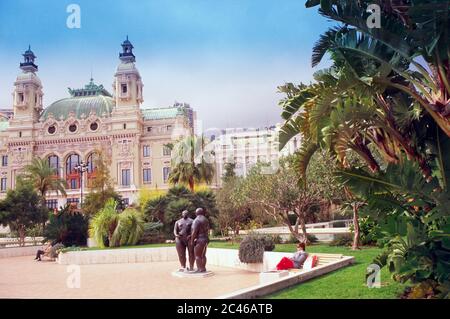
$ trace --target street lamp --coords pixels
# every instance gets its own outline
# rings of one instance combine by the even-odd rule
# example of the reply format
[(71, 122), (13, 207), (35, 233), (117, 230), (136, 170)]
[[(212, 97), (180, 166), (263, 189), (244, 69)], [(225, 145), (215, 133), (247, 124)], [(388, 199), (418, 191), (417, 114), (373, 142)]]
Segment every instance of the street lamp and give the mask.
[(80, 189), (81, 193), (80, 208), (82, 207), (83, 201), (83, 177), (84, 173), (88, 170), (88, 163), (84, 163), (82, 160), (75, 168), (79, 173), (80, 175)]

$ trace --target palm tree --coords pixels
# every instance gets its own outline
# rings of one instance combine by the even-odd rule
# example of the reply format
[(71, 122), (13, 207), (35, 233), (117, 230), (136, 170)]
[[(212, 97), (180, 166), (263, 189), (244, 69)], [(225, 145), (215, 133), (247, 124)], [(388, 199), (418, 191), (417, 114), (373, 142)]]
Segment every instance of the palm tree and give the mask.
[(324, 33), (314, 48), (313, 59), (313, 66), (317, 65), (326, 53), (342, 56), (352, 63), (352, 57), (357, 55), (382, 67), (384, 72), (369, 75), (365, 74), (360, 78), (375, 85), (393, 88), (403, 92), (429, 114), (446, 135), (450, 137), (450, 48), (449, 44), (450, 16), (450, 1), (446, 0), (434, 1), (414, 1), (402, 2), (401, 6), (394, 4), (399, 1), (385, 1), (379, 2), (382, 7), (383, 24), (381, 28), (370, 28), (367, 23), (368, 16), (367, 7), (374, 2), (370, 0), (364, 0), (356, 2), (352, 0), (336, 1), (326, 1), (308, 0), (305, 6), (310, 7), (320, 5), (320, 12), (323, 16), (342, 23), (341, 27), (333, 28)]
[(119, 246), (136, 245), (140, 239), (144, 232), (144, 219), (141, 213), (134, 209), (128, 208), (119, 214), (119, 221), (116, 228), (112, 234), (110, 246)]
[[(343, 169), (351, 167), (348, 157), (350, 151), (359, 156), (367, 165), (370, 170), (375, 173), (379, 171), (383, 161), (387, 163), (398, 163), (403, 153), (418, 164), (427, 180), (431, 178), (431, 170), (422, 146), (427, 138), (426, 135), (417, 134), (417, 130), (426, 123), (418, 121), (422, 114), (408, 96), (396, 89), (390, 91), (367, 83), (356, 75), (378, 73), (383, 69), (376, 64), (362, 60), (361, 56), (353, 56), (350, 62), (341, 55), (337, 54), (332, 56), (334, 64), (331, 68), (317, 72), (315, 78), (317, 82), (308, 86), (287, 84), (278, 89), (288, 96), (280, 104), (283, 110), (282, 115), (286, 121), (280, 132), (280, 149), (294, 136), (301, 133), (303, 142), (299, 155), (298, 167), (304, 181), (306, 181), (306, 170), (313, 154), (320, 149), (328, 149)], [(358, 248), (358, 210), (361, 200), (357, 198), (346, 188), (347, 199), (352, 202), (355, 224), (355, 235), (353, 248)]]
[(425, 139), (417, 133), (418, 125), (423, 125), (417, 120), (423, 115), (417, 105), (403, 93), (398, 90), (389, 90), (368, 84), (355, 75), (372, 72), (380, 72), (380, 68), (373, 65), (369, 68), (361, 62), (359, 66), (354, 64), (361, 58), (354, 56), (351, 64), (340, 56), (333, 56), (334, 66), (329, 69), (320, 71), (315, 74), (316, 83), (309, 86), (300, 86), (294, 89), (291, 83), (281, 87), (279, 91), (287, 94), (287, 98), (279, 102), (283, 110), (282, 115), (286, 121), (280, 132), (280, 149), (294, 136), (301, 133), (303, 139), (303, 143), (300, 153), (301, 158), (300, 169), (304, 176), (309, 160), (316, 150), (325, 148), (330, 150), (344, 167), (348, 167), (347, 152), (351, 150), (362, 158), (373, 172), (379, 171), (380, 165), (378, 157), (389, 163), (398, 163), (400, 154), (404, 152), (410, 160), (417, 162), (425, 176), (429, 179), (431, 172), (422, 149)]
[(91, 220), (89, 228), (89, 234), (97, 243), (98, 247), (104, 247), (106, 238), (109, 247), (114, 247), (126, 245), (135, 245), (139, 240), (144, 232), (144, 221), (142, 215), (137, 211), (133, 209), (127, 209), (120, 214), (117, 210), (117, 202), (113, 199), (109, 199), (104, 206)]
[(204, 137), (188, 136), (177, 143), (173, 146), (172, 159), (172, 166), (173, 168), (169, 176), (169, 182), (173, 184), (187, 184), (192, 192), (195, 190), (195, 183), (204, 182), (208, 184), (212, 182), (214, 175), (214, 166), (212, 163), (212, 152), (207, 150), (206, 140)]
[(55, 191), (62, 194), (66, 197), (66, 193), (65, 189), (67, 185), (65, 180), (58, 177), (58, 173), (55, 169), (50, 167), (47, 160), (35, 157), (29, 165), (25, 166), (25, 177), (31, 181), (35, 188), (44, 200), (48, 191)]
[(117, 202), (112, 199), (109, 199), (104, 206), (91, 220), (89, 228), (89, 233), (90, 237), (94, 238), (98, 246), (102, 248), (105, 246), (105, 239), (107, 239), (110, 247), (113, 241), (112, 238), (115, 230), (119, 222), (119, 215), (116, 210), (117, 206)]

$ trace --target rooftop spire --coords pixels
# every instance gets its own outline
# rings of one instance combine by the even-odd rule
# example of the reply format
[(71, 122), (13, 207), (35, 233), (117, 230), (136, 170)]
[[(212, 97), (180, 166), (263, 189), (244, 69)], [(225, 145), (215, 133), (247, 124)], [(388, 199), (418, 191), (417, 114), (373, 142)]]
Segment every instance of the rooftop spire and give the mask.
[(69, 88), (68, 90), (72, 97), (87, 97), (101, 95), (106, 96), (110, 96), (111, 98), (111, 94), (105, 89), (103, 85), (96, 85), (93, 80), (92, 76), (91, 76), (89, 84), (85, 85), (84, 88), (80, 89), (73, 89)]
[(31, 49), (31, 45), (29, 45), (28, 50), (27, 49), (23, 55), (24, 59), (24, 63), (20, 63), (20, 68), (25, 72), (36, 72), (38, 69), (38, 67), (34, 62), (36, 58), (36, 57)]
[(132, 51), (134, 47), (133, 46), (129, 40), (127, 34), (126, 39), (121, 45), (123, 50), (122, 53), (119, 54), (119, 57), (121, 61), (127, 63), (131, 62), (135, 62), (135, 56)]

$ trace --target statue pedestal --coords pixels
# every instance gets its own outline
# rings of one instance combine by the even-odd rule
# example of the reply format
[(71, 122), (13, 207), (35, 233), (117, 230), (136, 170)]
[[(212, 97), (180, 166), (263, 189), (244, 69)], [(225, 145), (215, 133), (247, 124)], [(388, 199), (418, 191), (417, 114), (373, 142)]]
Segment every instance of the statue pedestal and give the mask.
[(200, 273), (198, 273), (194, 271), (173, 271), (172, 274), (173, 276), (181, 278), (201, 278), (213, 276), (214, 274), (212, 271), (208, 271)]

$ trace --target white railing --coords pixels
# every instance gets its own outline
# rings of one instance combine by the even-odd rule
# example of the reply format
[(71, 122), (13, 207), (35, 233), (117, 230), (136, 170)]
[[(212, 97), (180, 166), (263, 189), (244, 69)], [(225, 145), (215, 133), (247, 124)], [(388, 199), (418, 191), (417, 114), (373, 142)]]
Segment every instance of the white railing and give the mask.
[[(13, 238), (10, 237), (6, 238), (0, 238), (0, 248), (19, 247), (19, 238)], [(41, 245), (45, 238), (41, 237), (25, 237), (25, 246), (32, 246)]]
[(310, 224), (306, 224), (306, 228), (331, 228), (335, 227), (334, 224), (341, 223), (343, 223), (345, 228), (350, 227), (350, 226), (353, 222), (353, 220), (351, 219), (344, 219), (340, 220), (334, 220), (326, 222), (314, 223)]

